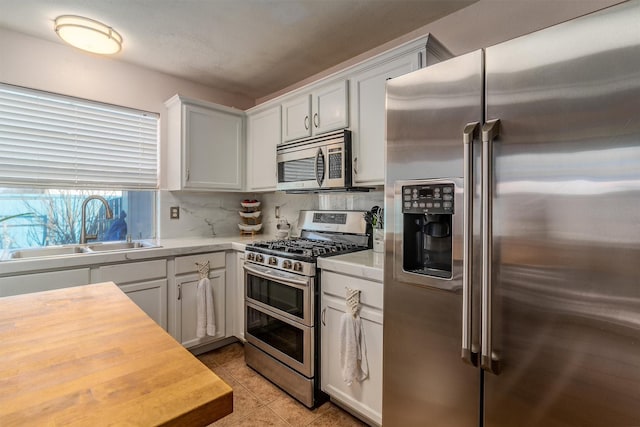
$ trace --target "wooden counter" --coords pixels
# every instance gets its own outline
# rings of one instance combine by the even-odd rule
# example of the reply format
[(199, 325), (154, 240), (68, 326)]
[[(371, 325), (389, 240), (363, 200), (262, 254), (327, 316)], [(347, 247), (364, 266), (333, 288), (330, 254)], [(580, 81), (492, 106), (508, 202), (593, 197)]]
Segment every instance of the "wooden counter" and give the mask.
[(232, 389), (171, 337), (130, 300), (114, 283), (99, 284), (0, 298), (0, 426), (95, 426), (116, 425), (139, 426), (204, 426), (232, 412)]

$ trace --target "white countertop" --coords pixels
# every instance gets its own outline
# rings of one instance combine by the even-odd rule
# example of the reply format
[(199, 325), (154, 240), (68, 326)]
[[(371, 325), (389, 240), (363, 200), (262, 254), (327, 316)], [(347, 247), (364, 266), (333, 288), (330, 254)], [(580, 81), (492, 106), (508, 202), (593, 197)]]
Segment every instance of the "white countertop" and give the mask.
[(135, 261), (156, 258), (162, 258), (208, 252), (231, 250), (244, 251), (245, 245), (258, 240), (268, 240), (274, 237), (266, 235), (258, 235), (254, 236), (204, 237), (146, 240), (160, 246), (152, 248), (137, 249), (125, 251), (114, 251), (65, 255), (46, 257), (20, 259), (0, 261), (0, 276), (10, 275), (57, 269), (78, 268), (101, 264)]
[[(274, 236), (260, 235), (252, 236), (206, 237), (199, 237), (164, 239), (152, 240), (159, 247), (121, 251), (91, 253), (0, 261), (0, 276), (5, 276), (51, 270), (88, 267), (99, 264), (117, 263), (195, 254), (199, 253), (232, 250), (244, 251), (245, 245), (254, 241), (271, 240)], [(383, 254), (367, 250), (326, 258), (318, 258), (318, 264), (319, 268), (360, 277), (381, 282), (383, 281)]]
[(347, 254), (318, 259), (318, 268), (323, 269), (376, 281), (383, 282), (383, 266), (384, 254), (374, 252), (371, 250), (366, 250)]

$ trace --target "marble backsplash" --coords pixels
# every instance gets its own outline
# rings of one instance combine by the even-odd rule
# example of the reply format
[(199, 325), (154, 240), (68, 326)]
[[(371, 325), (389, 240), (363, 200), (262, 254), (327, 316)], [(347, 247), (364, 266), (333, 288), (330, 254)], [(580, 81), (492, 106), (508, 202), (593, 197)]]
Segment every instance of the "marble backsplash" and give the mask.
[[(160, 191), (158, 195), (158, 238), (167, 238), (219, 236), (231, 236), (240, 234), (237, 224), (241, 221), (238, 213), (241, 209), (240, 202), (246, 199), (255, 199), (261, 201), (262, 221), (263, 225), (262, 234), (267, 238), (272, 238), (279, 220), (276, 216), (276, 206), (279, 206), (280, 220), (287, 220), (292, 226), (292, 236), (300, 233), (297, 227), (298, 211), (306, 209), (339, 210), (369, 210), (373, 205), (383, 206), (385, 196), (381, 190), (363, 193), (288, 194), (281, 192), (257, 193), (195, 192), (178, 192)], [(170, 209), (177, 205), (180, 209), (180, 219), (170, 219)]]

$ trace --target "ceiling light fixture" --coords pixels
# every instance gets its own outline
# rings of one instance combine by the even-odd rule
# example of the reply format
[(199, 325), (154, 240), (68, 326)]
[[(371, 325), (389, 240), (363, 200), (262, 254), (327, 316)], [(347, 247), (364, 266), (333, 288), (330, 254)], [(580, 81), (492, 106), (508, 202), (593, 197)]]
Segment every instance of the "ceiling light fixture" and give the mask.
[(94, 53), (101, 54), (114, 54), (120, 51), (122, 47), (122, 36), (111, 27), (91, 19), (74, 15), (63, 15), (56, 18), (54, 28), (59, 37), (67, 43), (80, 49)]

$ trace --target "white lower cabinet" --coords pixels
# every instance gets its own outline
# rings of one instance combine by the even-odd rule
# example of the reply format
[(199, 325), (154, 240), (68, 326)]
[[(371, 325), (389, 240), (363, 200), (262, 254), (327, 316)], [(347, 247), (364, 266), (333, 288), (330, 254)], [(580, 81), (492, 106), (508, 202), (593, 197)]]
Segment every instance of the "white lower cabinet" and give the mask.
[[(335, 400), (358, 416), (373, 424), (382, 425), (382, 381), (383, 319), (383, 286), (381, 282), (371, 281), (323, 270), (321, 281), (322, 286), (321, 299), (321, 388)], [(340, 333), (340, 326), (343, 314), (347, 311), (345, 299), (347, 287), (361, 291), (360, 299), (361, 305), (360, 315), (363, 325), (369, 373), (369, 377), (361, 382), (354, 381), (350, 386), (343, 380), (340, 353), (341, 340)]]
[(246, 340), (244, 336), (245, 322), (245, 310), (244, 306), (245, 290), (245, 278), (243, 266), (245, 258), (245, 252), (240, 252), (236, 254), (236, 282), (234, 287), (233, 287), (235, 295), (234, 302), (234, 330), (233, 335), (245, 343)]
[(165, 259), (101, 266), (95, 269), (92, 273), (91, 283), (96, 283), (108, 281), (112, 281), (118, 285), (122, 291), (148, 315), (165, 330), (167, 329), (167, 263)]
[[(178, 257), (174, 259), (175, 274), (170, 291), (170, 308), (171, 313), (169, 325), (169, 331), (172, 336), (185, 347), (189, 348), (207, 344), (225, 338), (226, 334), (225, 304), (226, 292), (225, 288), (226, 282), (225, 277), (225, 251), (205, 254)], [(197, 337), (197, 287), (200, 277), (198, 270), (198, 265), (203, 265), (209, 261), (209, 272), (208, 276), (213, 293), (214, 306), (215, 334), (211, 336)]]
[(28, 274), (19, 275), (4, 277), (0, 278), (0, 297), (31, 293), (35, 292), (46, 291), (63, 288), (88, 284), (90, 281), (90, 268), (78, 268), (76, 269)]

